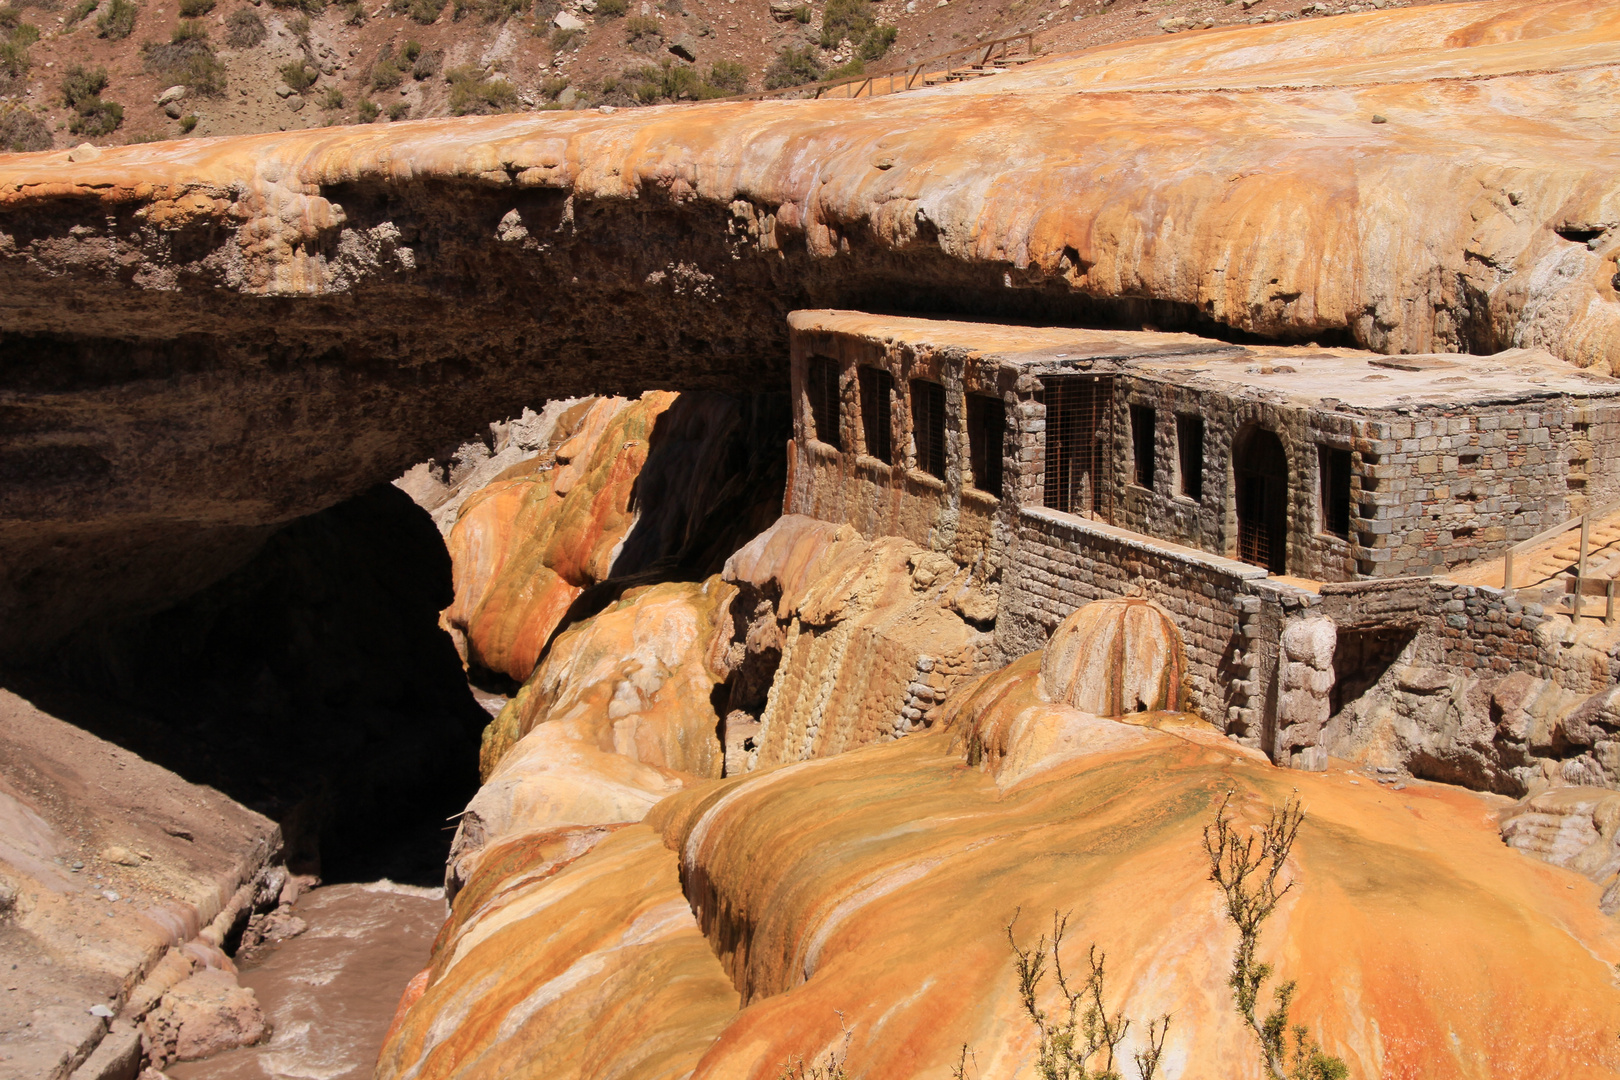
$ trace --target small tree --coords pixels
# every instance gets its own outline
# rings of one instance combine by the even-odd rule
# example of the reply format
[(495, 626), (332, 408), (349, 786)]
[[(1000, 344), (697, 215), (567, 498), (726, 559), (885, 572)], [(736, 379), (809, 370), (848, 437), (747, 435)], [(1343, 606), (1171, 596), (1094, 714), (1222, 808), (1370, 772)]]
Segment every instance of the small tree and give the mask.
[[(1014, 934), (1017, 912), (1005, 929), (1016, 960), (1021, 1004), (1040, 1035), (1036, 1069), (1041, 1080), (1120, 1080), (1121, 1075), (1115, 1068), (1117, 1052), (1132, 1023), (1121, 1011), (1110, 1016), (1105, 1003), (1106, 954), (1091, 944), (1088, 955), (1089, 972), (1083, 986), (1071, 988), (1061, 962), (1060, 949), (1069, 915), (1054, 913), (1050, 944), (1044, 934), (1033, 947), (1020, 947)], [(1148, 1023), (1146, 1048), (1132, 1055), (1141, 1080), (1154, 1080), (1171, 1018), (1168, 1014)], [(1051, 968), (1060, 995), (1060, 1009), (1053, 1015), (1040, 1008), (1038, 992), (1048, 967), (1048, 946)], [(1100, 1055), (1103, 1061), (1101, 1071), (1091, 1072), (1091, 1062)], [(968, 1049), (964, 1047), (964, 1061), (958, 1065), (955, 1075), (963, 1076)]]
[[(1275, 1008), (1262, 1020), (1256, 1015), (1261, 986), (1274, 974), (1271, 965), (1257, 962), (1256, 953), (1260, 929), (1295, 883), (1292, 879), (1279, 887), (1279, 878), (1305, 816), (1297, 796), (1272, 812), (1257, 841), (1253, 836), (1240, 839), (1228, 816), (1231, 792), (1222, 799), (1213, 823), (1204, 829), (1203, 842), (1210, 865), (1210, 878), (1224, 894), (1227, 917), (1237, 926), (1240, 936), (1229, 979), (1240, 1015), (1258, 1038), (1264, 1066), (1275, 1080), (1344, 1080), (1349, 1070), (1340, 1059), (1325, 1054), (1305, 1024), (1290, 1024), (1289, 1012), (1297, 987), (1293, 980), (1274, 989)], [(1287, 1036), (1293, 1034), (1293, 1054), (1288, 1055)]]

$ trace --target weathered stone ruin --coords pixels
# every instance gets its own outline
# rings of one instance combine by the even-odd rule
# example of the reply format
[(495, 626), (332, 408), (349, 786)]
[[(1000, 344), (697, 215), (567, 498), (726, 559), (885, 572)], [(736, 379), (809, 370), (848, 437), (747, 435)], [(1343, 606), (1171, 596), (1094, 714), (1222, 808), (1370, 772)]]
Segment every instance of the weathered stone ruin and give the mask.
[[(1111, 1004), (1135, 1018), (1170, 1014), (1169, 1075), (1267, 1073), (1229, 985), (1235, 940), (1200, 839), (1219, 804), (1243, 833), (1296, 792), (1308, 812), (1258, 955), (1298, 986), (1293, 1012), (1355, 1076), (1600, 1076), (1620, 1072), (1620, 794), (1620, 297), (1620, 12), (1598, 0), (1477, 0), (1169, 37), (1048, 59), (968, 83), (853, 102), (784, 100), (442, 121), (0, 158), (0, 706), (19, 726), (0, 769), (0, 931), (40, 1009), (0, 997), (0, 1072), (111, 1080), (243, 1042), (283, 1052), (244, 987), (249, 959), (300, 929), (300, 892), (427, 825), (449, 912), (381, 1041), (378, 1078), (775, 1077), (798, 1061), (873, 1078), (948, 1076), (968, 1045), (974, 1076), (1026, 1076), (1036, 1048), (1008, 949), (1052, 911), (1073, 911), (1064, 964), (1107, 950)], [(128, 772), (152, 795), (99, 805)]]

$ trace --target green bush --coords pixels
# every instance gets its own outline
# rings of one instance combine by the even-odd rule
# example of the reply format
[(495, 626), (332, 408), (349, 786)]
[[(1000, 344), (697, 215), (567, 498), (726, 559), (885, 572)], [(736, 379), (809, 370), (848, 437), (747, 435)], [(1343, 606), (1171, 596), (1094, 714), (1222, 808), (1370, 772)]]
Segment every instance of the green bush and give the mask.
[(369, 99), (362, 99), (358, 106), (358, 119), (360, 123), (373, 123), (380, 114), (380, 110), (376, 103)]
[(452, 115), (482, 115), (513, 111), (517, 105), (517, 92), (511, 83), (501, 78), (485, 78), (477, 67), (467, 66), (448, 71), (447, 78), (450, 83), (449, 106)]
[(234, 12), (226, 19), (226, 45), (239, 49), (255, 47), (264, 41), (267, 35), (267, 29), (259, 15), (251, 8), (244, 7)]
[(542, 80), (539, 86), (539, 93), (548, 100), (555, 100), (570, 84), (570, 79), (565, 76), (551, 76)]
[(170, 83), (184, 85), (198, 94), (216, 96), (224, 92), (226, 69), (216, 56), (207, 38), (206, 31), (199, 23), (181, 23), (167, 44), (149, 42), (142, 46), (143, 64), (147, 72), (159, 75)]
[(413, 64), (422, 55), (422, 45), (413, 39), (408, 39), (401, 48), (400, 54), (405, 61)]
[(386, 111), (389, 121), (398, 121), (404, 119), (409, 115), (410, 107), (408, 103), (404, 102), (396, 102), (391, 104)]
[(28, 72), (32, 64), (29, 49), (39, 39), (39, 30), (35, 25), (21, 21), (21, 10), (13, 4), (0, 8), (0, 87), (5, 86), (10, 80), (23, 78)]
[(397, 88), (404, 80), (404, 73), (394, 60), (390, 52), (385, 48), (383, 55), (372, 65), (368, 80), (372, 89), (379, 90), (389, 90)]
[(662, 24), (654, 16), (633, 16), (625, 20), (625, 42), (632, 50), (645, 53), (655, 53), (661, 48), (663, 40)]
[(200, 118), (197, 114), (194, 113), (185, 115), (179, 122), (180, 130), (182, 134), (189, 134), (197, 127)]
[(33, 152), (51, 149), (54, 143), (45, 120), (24, 106), (0, 102), (0, 151), (11, 152)]
[(322, 99), (321, 106), (325, 111), (335, 111), (344, 107), (345, 97), (341, 89), (334, 86), (327, 89)]
[(98, 98), (109, 82), (108, 72), (104, 67), (90, 68), (75, 64), (64, 71), (60, 85), (63, 103), (70, 108), (76, 108), (81, 104)]
[(97, 96), (80, 103), (69, 120), (69, 131), (76, 135), (88, 137), (100, 137), (110, 134), (121, 125), (124, 113), (123, 106), (115, 102), (106, 101)]
[(898, 32), (896, 26), (878, 25), (869, 30), (858, 46), (858, 58), (868, 61), (875, 61), (882, 58), (886, 54), (897, 38)]
[(447, 0), (391, 0), (391, 9), (397, 14), (404, 15), (421, 25), (429, 25), (436, 21), (446, 5)]
[(123, 40), (131, 36), (136, 25), (137, 7), (131, 0), (111, 0), (110, 4), (97, 18), (98, 36), (111, 40)]
[(216, 0), (180, 0), (179, 7), (179, 14), (184, 18), (196, 18), (206, 15), (212, 11), (216, 5)]
[(78, 0), (67, 16), (65, 22), (66, 28), (71, 28), (95, 11), (99, 6), (100, 0)]
[(708, 84), (727, 94), (739, 94), (747, 91), (748, 69), (740, 62), (728, 60), (715, 61), (710, 69), (707, 78)]
[(814, 14), (814, 10), (810, 5), (806, 4), (795, 8), (793, 12), (793, 16), (797, 22), (803, 25), (807, 25), (813, 20)]
[(491, 24), (503, 21), (522, 12), (531, 0), (454, 0), (453, 11), (453, 20), (458, 21), (465, 15), (475, 16), (484, 23)]
[(327, 0), (270, 0), (271, 5), (276, 8), (297, 10), (306, 15), (319, 15), (324, 12), (327, 6)]
[(625, 16), (628, 12), (628, 0), (598, 0), (595, 12), (598, 22)]
[(340, 0), (339, 6), (344, 13), (344, 21), (347, 25), (356, 27), (361, 25), (365, 22), (366, 16), (363, 3), (359, 0)]
[(559, 28), (552, 34), (550, 44), (555, 51), (562, 51), (577, 48), (586, 35), (584, 29), (563, 29)]
[(305, 60), (298, 60), (282, 66), (279, 70), (283, 82), (294, 91), (301, 93), (314, 84), (318, 77), (318, 71)]
[(843, 64), (826, 71), (824, 78), (829, 80), (856, 77), (864, 74), (865, 65), (862, 59), (857, 56)]
[(780, 89), (819, 81), (823, 76), (823, 69), (809, 45), (801, 48), (785, 45), (766, 69), (764, 75), (764, 87), (768, 90)]

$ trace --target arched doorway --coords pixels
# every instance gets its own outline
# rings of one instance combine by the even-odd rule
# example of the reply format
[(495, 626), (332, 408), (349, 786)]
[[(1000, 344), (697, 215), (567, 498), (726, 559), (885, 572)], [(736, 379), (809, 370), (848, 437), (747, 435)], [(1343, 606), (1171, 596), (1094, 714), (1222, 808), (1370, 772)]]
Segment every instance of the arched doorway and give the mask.
[(1259, 427), (1251, 427), (1242, 432), (1234, 444), (1233, 459), (1239, 559), (1263, 567), (1274, 573), (1285, 573), (1287, 565), (1287, 503), (1289, 488), (1289, 472), (1286, 454), (1277, 433)]

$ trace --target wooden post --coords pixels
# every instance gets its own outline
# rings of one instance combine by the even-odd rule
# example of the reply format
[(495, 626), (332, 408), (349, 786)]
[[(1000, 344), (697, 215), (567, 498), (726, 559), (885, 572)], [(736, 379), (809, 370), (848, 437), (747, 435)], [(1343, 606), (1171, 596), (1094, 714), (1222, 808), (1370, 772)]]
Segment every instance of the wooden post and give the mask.
[(1590, 514), (1582, 514), (1580, 521), (1580, 534), (1575, 596), (1572, 622), (1578, 621), (1583, 607), (1583, 591), (1586, 574), (1590, 519)]
[(1504, 570), (1503, 587), (1504, 591), (1511, 591), (1514, 587), (1513, 582), (1514, 560), (1514, 547), (1510, 546), (1507, 550), (1504, 559)]
[(1615, 621), (1615, 604), (1616, 582), (1611, 577), (1606, 584), (1606, 608), (1604, 621), (1606, 625), (1612, 627)]

